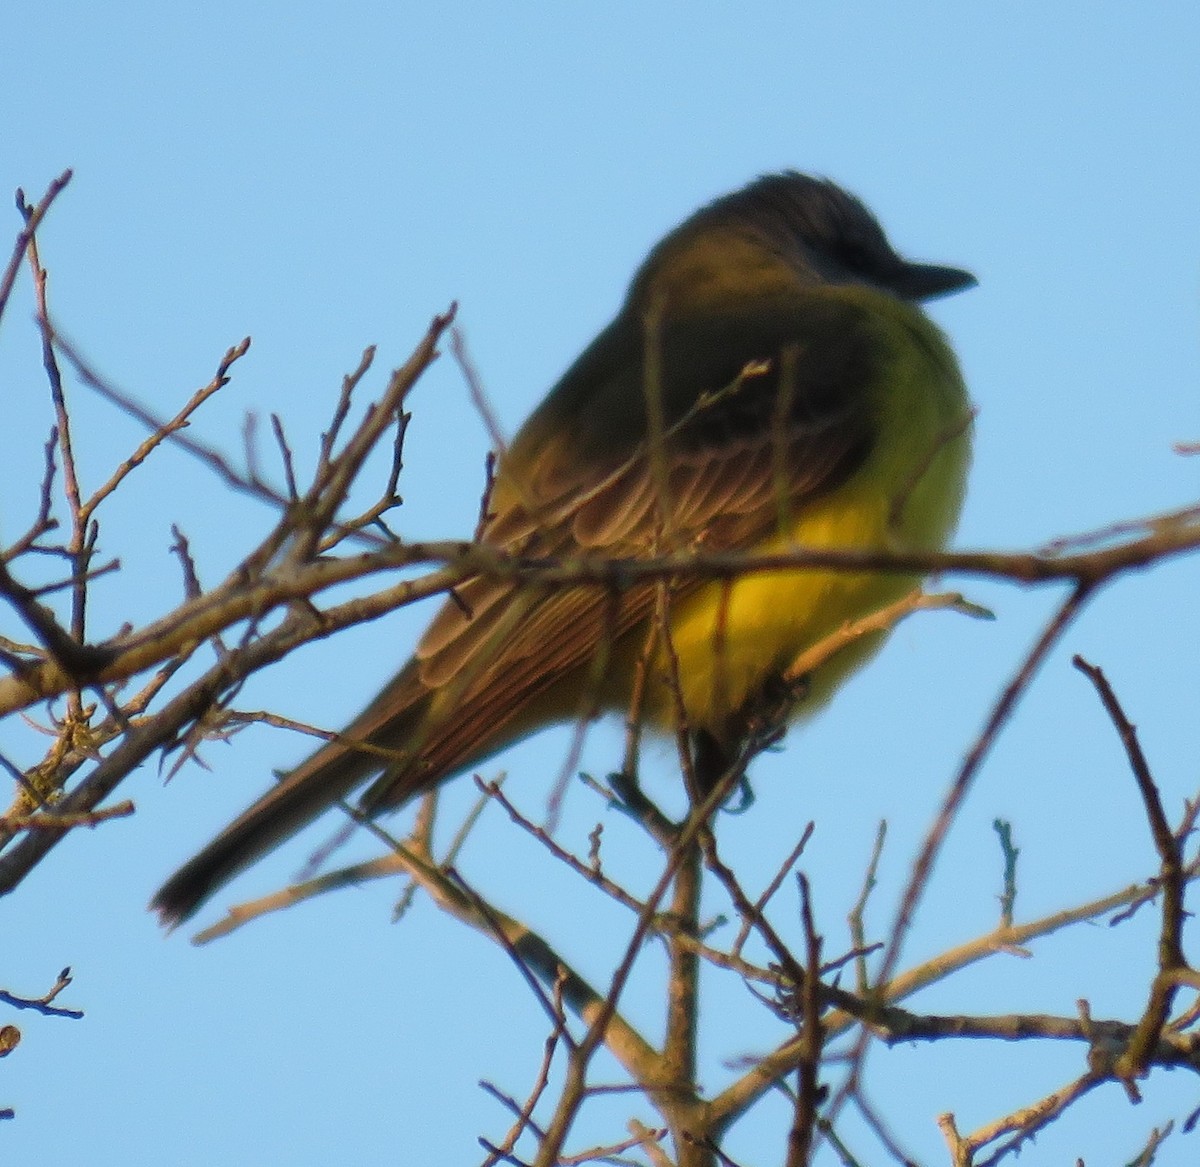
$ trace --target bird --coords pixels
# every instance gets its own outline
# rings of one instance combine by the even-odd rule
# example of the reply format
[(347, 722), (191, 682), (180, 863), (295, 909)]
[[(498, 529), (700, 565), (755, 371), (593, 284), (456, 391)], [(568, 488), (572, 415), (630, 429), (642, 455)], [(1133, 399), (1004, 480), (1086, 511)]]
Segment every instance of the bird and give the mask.
[[(972, 411), (955, 353), (920, 304), (977, 283), (967, 270), (904, 259), (862, 201), (830, 180), (790, 170), (765, 175), (701, 207), (654, 246), (634, 275), (616, 316), (582, 352), (499, 455), (476, 540), (508, 555), (566, 564), (603, 557), (631, 562), (666, 553), (781, 553), (800, 547), (934, 551), (946, 545), (959, 519), (970, 459)], [(804, 652), (845, 625), (905, 595), (917, 577), (894, 573), (779, 568), (720, 578), (681, 571), (664, 584), (643, 576), (620, 586), (482, 573), (454, 587), (404, 666), (348, 727), (288, 773), (165, 883), (150, 905), (170, 928), (192, 916), (220, 887), (358, 788), (358, 809), (370, 818), (395, 809), (548, 724), (632, 708), (647, 728), (674, 734), (682, 724), (697, 743), (731, 754), (761, 705)], [(873, 654), (885, 636), (877, 632), (818, 666), (790, 718), (818, 710), (844, 678)]]

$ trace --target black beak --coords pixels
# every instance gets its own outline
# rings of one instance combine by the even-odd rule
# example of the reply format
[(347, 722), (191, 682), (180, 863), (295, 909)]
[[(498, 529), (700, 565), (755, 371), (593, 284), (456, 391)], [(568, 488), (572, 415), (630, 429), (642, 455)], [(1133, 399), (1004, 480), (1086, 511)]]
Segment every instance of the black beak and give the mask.
[(954, 293), (976, 286), (978, 281), (972, 274), (964, 270), (946, 266), (903, 262), (889, 277), (887, 284), (898, 296), (910, 300), (925, 300)]

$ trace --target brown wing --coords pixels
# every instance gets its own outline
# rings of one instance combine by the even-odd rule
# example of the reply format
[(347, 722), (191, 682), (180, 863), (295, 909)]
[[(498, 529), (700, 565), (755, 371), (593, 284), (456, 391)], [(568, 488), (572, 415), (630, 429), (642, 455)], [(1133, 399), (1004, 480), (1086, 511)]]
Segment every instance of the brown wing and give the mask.
[[(523, 428), (499, 469), (491, 514), (479, 537), (516, 554), (565, 561), (586, 553), (618, 558), (644, 556), (654, 549), (659, 522), (658, 484), (665, 468), (671, 546), (729, 549), (751, 546), (772, 532), (780, 516), (780, 466), (788, 509), (802, 506), (847, 479), (863, 462), (872, 441), (867, 388), (878, 371), (879, 349), (868, 313), (845, 300), (816, 291), (796, 296), (783, 307), (744, 318), (696, 319), (665, 325), (659, 343), (665, 428), (660, 462), (647, 449), (640, 337), (615, 325), (602, 335)], [(654, 585), (633, 586), (617, 598), (600, 586), (547, 589), (480, 577), (467, 582), (437, 616), (418, 647), (415, 666), (424, 687), (453, 691), (452, 713), (422, 736), (420, 772), (384, 775), (367, 794), (368, 806), (393, 805), (513, 735), (505, 732), (531, 702), (576, 669), (587, 667), (602, 647), (648, 619), (654, 604)]]

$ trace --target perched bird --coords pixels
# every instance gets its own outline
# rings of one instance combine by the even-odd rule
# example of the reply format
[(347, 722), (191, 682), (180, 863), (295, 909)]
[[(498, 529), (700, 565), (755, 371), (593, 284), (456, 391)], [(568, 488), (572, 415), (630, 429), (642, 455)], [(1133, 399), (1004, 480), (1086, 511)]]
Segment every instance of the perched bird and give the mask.
[[(865, 205), (830, 181), (787, 171), (764, 177), (700, 209), (660, 242), (637, 271), (618, 314), (564, 374), (499, 459), (480, 541), (510, 552), (568, 562), (582, 555), (641, 558), (667, 551), (779, 551), (799, 547), (937, 549), (958, 520), (969, 456), (969, 404), (955, 356), (918, 302), (974, 285), (967, 271), (903, 260)], [(666, 589), (647, 580), (616, 590), (598, 585), (562, 587), (481, 576), (465, 582), (437, 614), (409, 662), (343, 733), (285, 776), (164, 885), (151, 904), (169, 925), (183, 921), (228, 880), (374, 776), (358, 803), (367, 815), (392, 809), (544, 725), (605, 710), (636, 711), (646, 726), (671, 732), (681, 721), (701, 743), (732, 751), (762, 702), (803, 652), (846, 623), (893, 601), (914, 585), (897, 574), (792, 569), (722, 580), (676, 577)], [(819, 668), (798, 711), (811, 710), (882, 641), (866, 637)], [(395, 751), (392, 759), (355, 747), (356, 741)]]

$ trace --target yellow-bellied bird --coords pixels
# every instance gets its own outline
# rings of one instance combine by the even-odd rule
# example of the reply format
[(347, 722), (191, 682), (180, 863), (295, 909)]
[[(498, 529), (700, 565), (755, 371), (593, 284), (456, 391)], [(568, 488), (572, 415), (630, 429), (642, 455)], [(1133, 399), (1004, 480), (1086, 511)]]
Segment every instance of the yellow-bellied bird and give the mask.
[[(958, 517), (969, 458), (969, 406), (955, 356), (918, 302), (973, 285), (966, 271), (903, 260), (865, 205), (829, 181), (788, 172), (762, 178), (700, 209), (655, 247), (636, 274), (617, 316), (571, 366), (500, 457), (480, 540), (508, 552), (570, 561), (582, 555), (637, 558), (668, 550), (772, 552), (800, 547), (933, 549), (944, 545)], [(434, 619), (411, 660), (348, 728), (280, 781), (165, 884), (152, 903), (167, 924), (184, 920), (229, 879), (373, 777), (359, 804), (368, 815), (391, 809), (544, 725), (601, 710), (628, 710), (636, 674), (643, 678), (638, 709), (645, 724), (668, 732), (679, 724), (680, 702), (690, 732), (717, 748), (732, 749), (759, 705), (801, 653), (846, 623), (893, 601), (914, 585), (901, 574), (793, 569), (720, 580), (677, 577), (663, 616), (654, 581), (636, 583), (619, 593), (597, 585), (560, 587), (481, 576), (465, 583)], [(821, 665), (798, 711), (812, 710), (883, 638), (875, 635)], [(354, 747), (357, 741), (395, 751), (391, 759)], [(667, 677), (673, 651), (682, 701)]]

